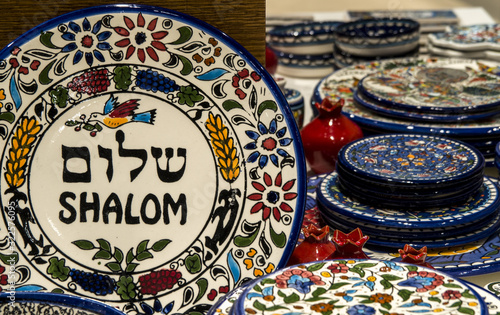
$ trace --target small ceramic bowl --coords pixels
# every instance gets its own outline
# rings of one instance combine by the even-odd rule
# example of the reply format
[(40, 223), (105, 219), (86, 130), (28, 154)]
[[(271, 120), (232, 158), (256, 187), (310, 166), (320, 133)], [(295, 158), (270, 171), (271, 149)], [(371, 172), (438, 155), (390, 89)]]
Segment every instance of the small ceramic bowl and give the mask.
[(290, 89), (286, 88), (284, 93), (298, 127), (300, 130), (303, 126), (304, 116), (304, 100), (303, 96), (301, 92), (295, 89)]
[(335, 65), (339, 68), (344, 68), (355, 64), (368, 62), (376, 60), (390, 59), (395, 58), (403, 58), (416, 57), (419, 55), (420, 47), (418, 44), (414, 49), (397, 55), (378, 56), (374, 56), (366, 57), (354, 55), (346, 52), (341, 49), (336, 45), (334, 45), (334, 51)]
[(282, 75), (294, 77), (307, 78), (321, 78), (333, 72), (334, 70), (334, 59), (333, 54), (305, 55), (287, 53), (276, 51), (278, 58), (278, 67), (277, 72)]
[(339, 25), (335, 31), (335, 44), (342, 50), (350, 54), (362, 57), (368, 57), (398, 55), (411, 51), (419, 46), (420, 33), (419, 35), (420, 24), (416, 21), (411, 19), (399, 19), (383, 18), (381, 19), (364, 19)]
[(323, 54), (332, 52), (332, 45), (334, 41), (334, 31), (336, 27), (343, 23), (332, 21), (324, 21), (322, 22), (310, 22), (281, 26), (275, 28), (268, 31), (266, 41), (269, 46), (276, 50), (288, 53), (307, 55), (308, 54)]

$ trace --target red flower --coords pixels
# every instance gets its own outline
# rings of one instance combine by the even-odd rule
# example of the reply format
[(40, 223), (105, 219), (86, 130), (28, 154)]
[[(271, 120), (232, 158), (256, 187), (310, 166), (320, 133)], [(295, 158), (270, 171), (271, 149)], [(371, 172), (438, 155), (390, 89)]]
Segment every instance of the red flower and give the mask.
[[(8, 276), (5, 274), (1, 274), (5, 272), (5, 268), (4, 266), (0, 266), (0, 285), (7, 285), (8, 283)], [(0, 286), (0, 291), (1, 293), (2, 289)]]
[(127, 47), (125, 59), (129, 59), (137, 49), (137, 55), (140, 61), (144, 63), (146, 59), (146, 54), (155, 61), (160, 61), (156, 50), (163, 51), (167, 50), (166, 45), (159, 41), (169, 34), (167, 31), (162, 31), (152, 32), (156, 29), (158, 18), (156, 18), (150, 21), (146, 28), (145, 27), (146, 21), (140, 12), (137, 18), (137, 25), (129, 18), (125, 16), (124, 19), (127, 28), (119, 27), (115, 27), (114, 29), (116, 33), (126, 38), (115, 43), (116, 46), (121, 47)]
[(285, 183), (282, 182), (281, 172), (277, 174), (277, 175), (274, 181), (274, 185), (271, 177), (268, 173), (264, 173), (263, 179), (265, 185), (263, 185), (259, 182), (255, 181), (252, 182), (252, 186), (259, 191), (258, 193), (250, 194), (247, 198), (254, 201), (258, 201), (251, 209), (250, 213), (256, 213), (262, 210), (263, 220), (267, 220), (270, 217), (271, 211), (275, 219), (279, 222), (281, 218), (281, 214), (280, 210), (286, 212), (292, 212), (293, 210), (291, 206), (285, 202), (296, 198), (298, 194), (287, 192), (295, 185), (295, 178)]
[(460, 299), (462, 296), (460, 292), (458, 291), (452, 290), (448, 290), (443, 293), (442, 294), (443, 299), (449, 300)]
[(333, 264), (328, 267), (327, 268), (333, 273), (347, 273), (347, 272), (349, 269), (349, 267), (342, 263), (337, 263)]
[[(17, 68), (18, 73), (21, 73), (26, 75), (28, 74), (30, 69), (34, 71), (38, 70), (38, 68), (40, 65), (40, 61), (36, 60), (31, 60), (26, 56), (22, 57), (21, 59), (24, 65), (21, 65), (16, 57), (13, 57), (9, 59), (9, 63), (11, 64), (12, 68), (16, 69)], [(20, 47), (16, 47), (11, 51), (12, 55), (17, 56), (21, 51)]]

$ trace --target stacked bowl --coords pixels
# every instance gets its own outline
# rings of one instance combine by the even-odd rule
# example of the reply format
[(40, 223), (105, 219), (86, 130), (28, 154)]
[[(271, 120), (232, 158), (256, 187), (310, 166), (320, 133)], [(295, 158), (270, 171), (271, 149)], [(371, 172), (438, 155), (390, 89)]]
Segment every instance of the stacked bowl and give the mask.
[(307, 22), (281, 26), (272, 29), (267, 32), (266, 41), (267, 45), (273, 49), (278, 58), (278, 67), (277, 72), (281, 74), (293, 77), (312, 78), (318, 78), (326, 75), (330, 73), (334, 70), (333, 54), (334, 32), (335, 28), (342, 23), (333, 21), (318, 21), (316, 22)]
[(370, 244), (383, 247), (402, 248), (406, 243), (415, 246), (442, 247), (466, 244), (488, 236), (500, 226), (500, 202), (497, 181), (484, 176), (484, 158), (478, 150), (463, 142), (441, 137), (413, 134), (388, 134), (390, 135), (373, 136), (354, 141), (343, 147), (339, 154), (336, 171), (325, 178), (317, 190), (318, 207), (327, 223), (334, 228), (348, 232), (359, 226), (370, 237)]
[(335, 34), (334, 56), (336, 66), (342, 68), (357, 63), (390, 58), (414, 56), (418, 54), (420, 33), (419, 32), (420, 25), (416, 20), (409, 19), (378, 18), (380, 19), (361, 19), (356, 21), (345, 23), (337, 27)]

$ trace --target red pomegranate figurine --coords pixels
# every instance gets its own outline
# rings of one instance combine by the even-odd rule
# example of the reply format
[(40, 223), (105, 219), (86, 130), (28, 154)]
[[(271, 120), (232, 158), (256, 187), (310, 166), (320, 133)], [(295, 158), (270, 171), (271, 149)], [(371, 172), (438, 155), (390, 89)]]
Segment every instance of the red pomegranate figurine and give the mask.
[(426, 267), (433, 269), (435, 269), (432, 265), (425, 261), (427, 256), (427, 247), (425, 246), (419, 249), (418, 250), (407, 244), (405, 244), (404, 248), (398, 250), (400, 255), (401, 255), (401, 261), (407, 263), (418, 265)]
[(334, 105), (329, 98), (324, 98), (321, 104), (317, 103), (315, 105), (320, 114), (304, 127), (301, 131), (301, 136), (304, 148), (306, 158), (312, 171), (318, 174), (325, 173), (329, 173), (335, 170), (338, 152), (343, 146), (355, 140), (363, 137), (363, 134), (359, 126), (341, 113), (342, 108), (345, 100), (341, 99)]
[(329, 240), (329, 226), (325, 226), (320, 228), (312, 224), (302, 228), (304, 235), (304, 241), (295, 248), (288, 262), (288, 266), (327, 259), (335, 250), (335, 245)]
[(339, 230), (335, 230), (332, 239), (336, 249), (333, 253), (328, 259), (345, 259), (349, 258), (356, 259), (368, 259), (369, 257), (363, 252), (363, 247), (368, 240), (370, 236), (363, 235), (362, 231), (358, 228), (357, 228), (346, 234)]

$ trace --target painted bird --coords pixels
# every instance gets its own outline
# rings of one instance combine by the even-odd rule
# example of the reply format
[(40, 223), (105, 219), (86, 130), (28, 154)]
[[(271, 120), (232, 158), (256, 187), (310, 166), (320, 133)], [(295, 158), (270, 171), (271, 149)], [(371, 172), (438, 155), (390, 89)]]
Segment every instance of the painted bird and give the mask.
[(91, 113), (87, 121), (87, 122), (96, 122), (101, 123), (110, 128), (116, 128), (130, 122), (141, 122), (151, 124), (153, 125), (156, 114), (156, 109), (136, 114), (134, 112), (139, 106), (138, 100), (134, 98), (123, 103), (118, 103), (118, 98), (111, 95), (109, 99), (106, 102), (103, 113), (95, 112)]

